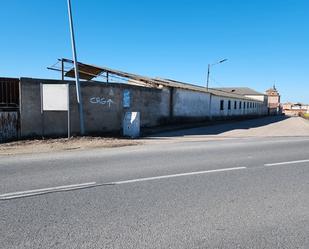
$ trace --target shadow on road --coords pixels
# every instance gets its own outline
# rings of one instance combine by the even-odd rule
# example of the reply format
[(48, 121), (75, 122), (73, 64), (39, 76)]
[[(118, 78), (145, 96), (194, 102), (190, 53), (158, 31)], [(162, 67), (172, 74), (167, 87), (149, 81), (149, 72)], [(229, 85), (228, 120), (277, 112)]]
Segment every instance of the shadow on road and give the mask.
[(222, 121), (218, 123), (213, 123), (206, 126), (199, 127), (195, 128), (191, 128), (183, 129), (175, 126), (175, 130), (163, 132), (159, 132), (152, 135), (149, 137), (170, 137), (179, 136), (202, 135), (218, 135), (229, 131), (236, 130), (247, 130), (253, 128), (261, 127), (266, 126), (270, 124), (280, 122), (289, 118), (285, 116), (273, 116), (269, 117), (265, 117), (246, 120), (240, 121)]

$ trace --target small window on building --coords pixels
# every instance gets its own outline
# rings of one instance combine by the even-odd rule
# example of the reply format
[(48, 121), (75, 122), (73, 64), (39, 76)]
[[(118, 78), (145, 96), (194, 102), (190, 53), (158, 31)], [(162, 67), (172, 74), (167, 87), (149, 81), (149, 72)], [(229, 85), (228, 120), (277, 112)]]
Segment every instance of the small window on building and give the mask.
[(242, 102), (240, 100), (239, 105), (239, 109), (242, 109)]
[(237, 109), (237, 101), (234, 101), (234, 109)]
[(228, 110), (231, 110), (231, 101), (229, 99), (228, 104)]
[(224, 100), (220, 100), (220, 110), (224, 110)]
[(249, 104), (251, 103), (247, 102), (247, 110), (249, 108)]
[(243, 105), (243, 109), (246, 109), (246, 102), (244, 102)]

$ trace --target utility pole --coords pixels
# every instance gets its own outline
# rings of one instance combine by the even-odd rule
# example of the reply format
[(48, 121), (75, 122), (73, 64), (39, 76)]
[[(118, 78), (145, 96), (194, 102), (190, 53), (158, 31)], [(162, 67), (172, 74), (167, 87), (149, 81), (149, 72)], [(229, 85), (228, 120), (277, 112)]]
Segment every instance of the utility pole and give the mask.
[(77, 100), (79, 108), (80, 126), (80, 134), (83, 135), (85, 134), (84, 122), (84, 118), (83, 107), (81, 91), (80, 84), (79, 73), (77, 57), (75, 42), (74, 32), (73, 21), (71, 6), (71, 1), (69, 0), (67, 0), (68, 7), (69, 21), (70, 25), (71, 41), (72, 49), (74, 64), (75, 71), (76, 87)]

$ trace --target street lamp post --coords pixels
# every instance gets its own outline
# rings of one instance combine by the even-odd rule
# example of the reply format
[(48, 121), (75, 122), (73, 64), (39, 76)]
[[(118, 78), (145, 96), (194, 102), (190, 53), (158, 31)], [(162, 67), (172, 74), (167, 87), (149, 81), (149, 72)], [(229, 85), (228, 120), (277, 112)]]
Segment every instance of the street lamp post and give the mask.
[(73, 20), (71, 6), (71, 1), (69, 0), (67, 0), (70, 26), (71, 39), (72, 49), (74, 64), (75, 71), (76, 87), (77, 101), (79, 106), (80, 126), (80, 134), (83, 135), (85, 134), (84, 122), (82, 97), (81, 92), (80, 86), (79, 71), (78, 66), (76, 49), (74, 33)]
[(207, 79), (206, 89), (208, 90), (209, 86), (209, 82), (210, 72), (210, 67), (224, 62), (228, 60), (226, 59), (222, 59), (224, 60), (221, 60), (217, 62), (212, 64), (208, 64)]

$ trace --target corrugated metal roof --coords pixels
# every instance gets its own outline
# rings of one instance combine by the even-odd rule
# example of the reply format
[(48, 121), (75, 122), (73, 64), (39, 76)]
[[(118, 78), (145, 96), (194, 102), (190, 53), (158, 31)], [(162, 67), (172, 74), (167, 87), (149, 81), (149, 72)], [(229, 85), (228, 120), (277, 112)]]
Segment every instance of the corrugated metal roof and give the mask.
[[(249, 100), (253, 101), (251, 100), (257, 101), (256, 99), (251, 99), (253, 98), (246, 97), (243, 95), (238, 94), (234, 93), (231, 93), (216, 89), (209, 89), (209, 93), (210, 92), (215, 95), (220, 96), (233, 98), (237, 98), (240, 99), (238, 98)], [(261, 102), (263, 101), (258, 101), (260, 102)]]
[(253, 89), (246, 87), (224, 87), (222, 88), (215, 88), (215, 89), (227, 92), (234, 93), (241, 95), (265, 95), (265, 94), (258, 92)]
[[(101, 67), (93, 65), (84, 64), (79, 62), (79, 71), (82, 79), (91, 79), (99, 75), (104, 72), (112, 74), (132, 80), (132, 84), (139, 82), (143, 85), (155, 87), (165, 86), (166, 87), (171, 87), (190, 90), (195, 91), (203, 92), (207, 92), (217, 96), (241, 99), (254, 100), (246, 97), (244, 95), (233, 92), (223, 91), (225, 90), (209, 88), (208, 90), (204, 87), (174, 80), (168, 79), (156, 78), (152, 78), (130, 73), (125, 72), (118, 70), (111, 69), (106, 67)], [(74, 68), (71, 68), (66, 74), (67, 77), (75, 77)], [(65, 59), (66, 61), (73, 62), (72, 60)], [(131, 84), (129, 80), (127, 84)]]
[(240, 99), (254, 100), (252, 99), (236, 93), (224, 91), (216, 88), (208, 88), (208, 90), (204, 87), (186, 83), (181, 82), (173, 80), (157, 78), (160, 81), (165, 83), (165, 86), (169, 86), (172, 87), (185, 89), (190, 90), (203, 92), (207, 92), (217, 96), (227, 97)]

